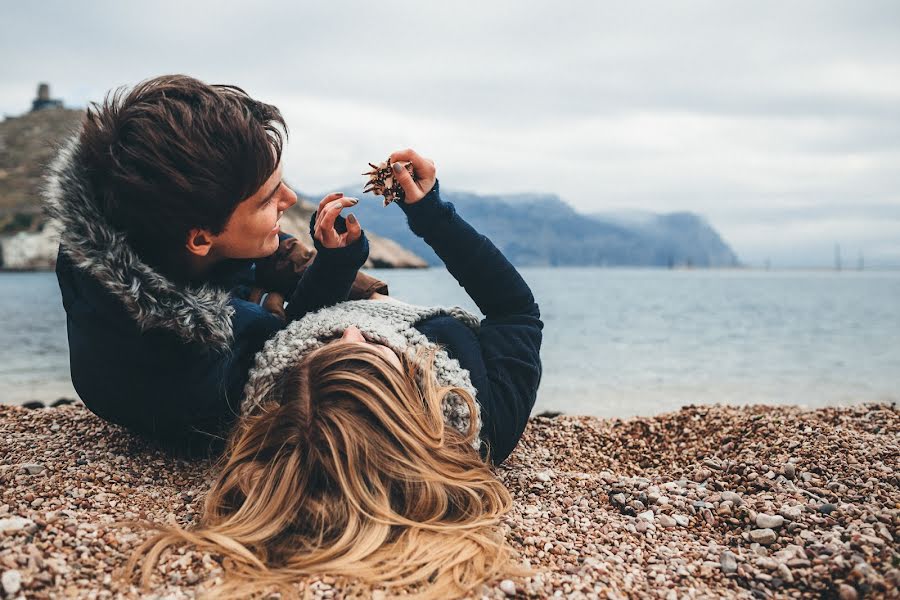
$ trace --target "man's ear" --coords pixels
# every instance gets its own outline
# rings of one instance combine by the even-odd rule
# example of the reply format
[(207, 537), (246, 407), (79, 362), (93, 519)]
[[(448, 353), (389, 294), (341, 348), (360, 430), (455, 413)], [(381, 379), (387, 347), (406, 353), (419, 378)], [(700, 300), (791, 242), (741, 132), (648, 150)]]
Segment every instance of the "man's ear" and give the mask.
[(213, 242), (215, 237), (207, 230), (196, 228), (190, 230), (187, 237), (186, 246), (188, 251), (198, 256), (207, 256), (211, 250)]

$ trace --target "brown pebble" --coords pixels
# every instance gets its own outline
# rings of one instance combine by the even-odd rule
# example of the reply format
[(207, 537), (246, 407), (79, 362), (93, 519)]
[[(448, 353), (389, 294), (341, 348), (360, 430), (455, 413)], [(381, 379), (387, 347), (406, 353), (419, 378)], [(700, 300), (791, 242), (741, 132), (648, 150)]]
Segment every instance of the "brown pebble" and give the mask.
[[(817, 597), (830, 588), (844, 598), (858, 598), (857, 588), (874, 597), (885, 597), (898, 577), (889, 559), (898, 510), (888, 458), (897, 442), (888, 432), (900, 430), (898, 411), (885, 404), (806, 410), (790, 406), (690, 406), (660, 416), (613, 419), (567, 416), (532, 420), (512, 456), (494, 471), (513, 496), (513, 510), (500, 521), (521, 564), (527, 560), (535, 575), (511, 578), (517, 598), (545, 598), (557, 592), (570, 597), (730, 598), (750, 590), (761, 597)], [(45, 464), (37, 476), (11, 470), (0, 489), (0, 571), (21, 571), (24, 591), (36, 597), (116, 597), (114, 574), (147, 533), (121, 525), (126, 520), (175, 521), (189, 527), (198, 520), (211, 463), (175, 459), (75, 405), (38, 412), (0, 405), (4, 444), (0, 444), (0, 465)], [(200, 586), (222, 576), (230, 561), (192, 550), (164, 557), (147, 593), (161, 597), (197, 596)], [(386, 597), (382, 591), (351, 593), (343, 579), (322, 577), (313, 597)], [(785, 518), (768, 547), (749, 538), (761, 514), (761, 524), (772, 525)], [(499, 579), (472, 597), (504, 598)], [(67, 434), (35, 438), (33, 432), (54, 429)], [(800, 460), (792, 483), (787, 466), (795, 456)], [(836, 506), (828, 515), (816, 509), (829, 502)], [(623, 496), (626, 502), (612, 502), (610, 489)], [(650, 510), (650, 521), (637, 518)], [(817, 502), (802, 490), (821, 496)]]

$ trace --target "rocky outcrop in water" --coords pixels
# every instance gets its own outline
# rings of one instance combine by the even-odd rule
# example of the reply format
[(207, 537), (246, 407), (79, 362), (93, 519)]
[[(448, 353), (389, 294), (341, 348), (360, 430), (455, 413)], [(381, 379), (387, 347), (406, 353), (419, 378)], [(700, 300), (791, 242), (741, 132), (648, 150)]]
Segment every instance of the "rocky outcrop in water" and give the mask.
[(58, 251), (59, 238), (57, 228), (51, 224), (47, 224), (41, 231), (33, 233), (21, 232), (0, 238), (0, 267), (4, 270), (48, 270), (54, 268)]

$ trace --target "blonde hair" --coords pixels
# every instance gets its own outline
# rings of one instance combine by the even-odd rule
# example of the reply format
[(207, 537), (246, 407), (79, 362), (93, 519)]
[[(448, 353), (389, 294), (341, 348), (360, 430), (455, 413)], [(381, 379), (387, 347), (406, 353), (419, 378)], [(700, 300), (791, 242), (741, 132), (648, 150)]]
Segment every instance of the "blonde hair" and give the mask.
[(333, 342), (308, 355), (299, 366), (285, 373), (257, 413), (241, 418), (231, 436), (218, 475), (206, 497), (199, 526), (191, 531), (178, 527), (162, 527), (132, 554), (125, 572), (133, 575), (140, 560), (141, 583), (147, 585), (163, 550), (184, 543), (228, 557), (224, 583), (214, 590), (216, 597), (246, 597), (275, 588), (288, 596), (295, 595), (289, 584), (306, 575), (332, 575), (372, 585), (403, 588), (421, 598), (445, 598), (462, 595), (497, 577), (529, 573), (514, 563), (514, 555), (503, 536), (499, 521), (512, 505), (510, 494), (472, 447), (474, 423), (465, 435), (445, 425), (441, 405), (448, 392), (461, 396), (474, 414), (474, 398), (458, 387), (438, 388), (432, 375), (433, 353), (412, 360), (402, 357), (402, 372), (376, 351), (361, 344)]

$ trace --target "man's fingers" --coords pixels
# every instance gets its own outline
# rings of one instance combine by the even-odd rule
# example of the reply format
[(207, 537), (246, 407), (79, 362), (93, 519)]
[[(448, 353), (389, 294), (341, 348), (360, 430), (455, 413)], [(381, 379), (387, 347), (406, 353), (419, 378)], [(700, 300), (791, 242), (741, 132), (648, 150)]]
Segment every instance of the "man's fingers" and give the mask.
[(286, 316), (284, 308), (284, 297), (279, 293), (274, 291), (270, 291), (267, 296), (265, 301), (262, 306), (266, 310), (283, 320), (286, 320)]
[(250, 302), (257, 304), (260, 302), (265, 291), (262, 287), (252, 287), (247, 299)]

